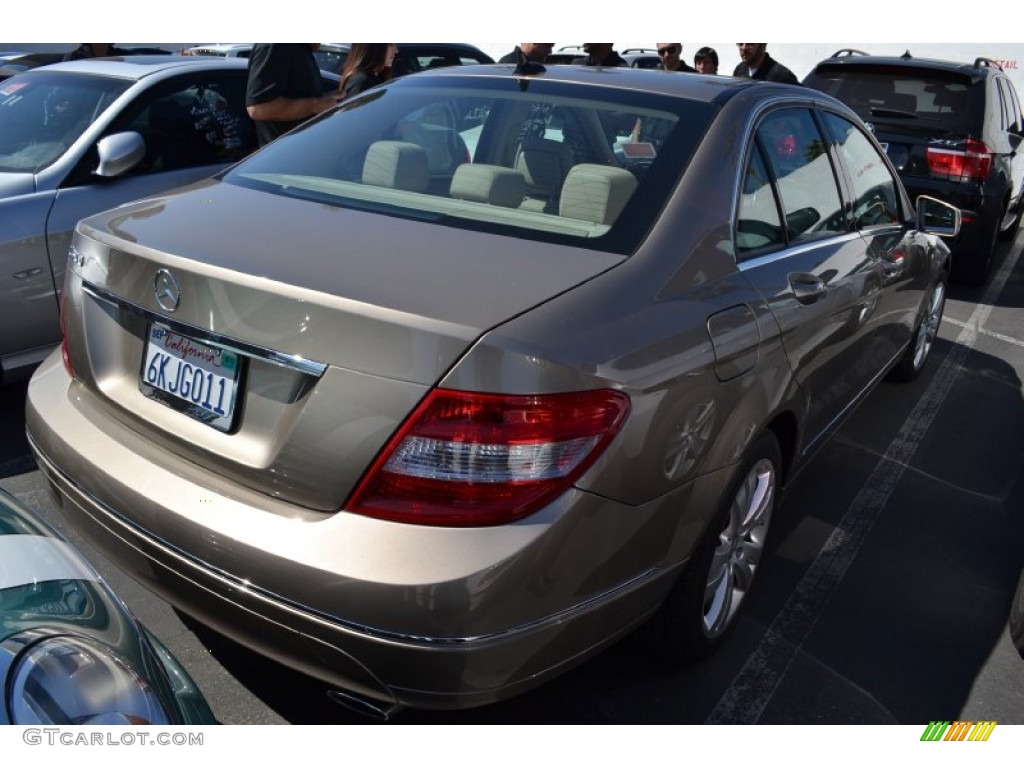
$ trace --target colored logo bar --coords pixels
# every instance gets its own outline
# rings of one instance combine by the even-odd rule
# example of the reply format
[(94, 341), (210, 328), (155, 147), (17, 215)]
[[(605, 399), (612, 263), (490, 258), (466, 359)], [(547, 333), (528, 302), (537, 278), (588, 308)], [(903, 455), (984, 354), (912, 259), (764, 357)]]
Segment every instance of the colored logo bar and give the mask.
[(926, 728), (920, 740), (925, 741), (987, 741), (998, 722), (995, 721), (931, 721)]

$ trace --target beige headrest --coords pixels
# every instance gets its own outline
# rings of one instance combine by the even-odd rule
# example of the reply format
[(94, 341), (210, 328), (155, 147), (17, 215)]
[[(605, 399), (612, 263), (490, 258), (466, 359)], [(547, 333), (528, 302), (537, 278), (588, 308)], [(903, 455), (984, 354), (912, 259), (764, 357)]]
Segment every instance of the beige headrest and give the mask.
[(362, 180), (363, 184), (413, 191), (425, 191), (429, 183), (429, 172), (426, 154), (422, 147), (412, 143), (396, 141), (377, 141), (369, 147), (363, 166)]
[(457, 168), (452, 180), (450, 194), (452, 198), (487, 203), (494, 205), (513, 208), (521, 204), (525, 195), (525, 180), (523, 174), (505, 167), (483, 164), (464, 163)]
[(565, 181), (560, 198), (559, 214), (564, 217), (608, 225), (613, 224), (629, 200), (637, 186), (636, 178), (628, 171), (622, 168), (592, 164), (578, 164), (571, 169)]

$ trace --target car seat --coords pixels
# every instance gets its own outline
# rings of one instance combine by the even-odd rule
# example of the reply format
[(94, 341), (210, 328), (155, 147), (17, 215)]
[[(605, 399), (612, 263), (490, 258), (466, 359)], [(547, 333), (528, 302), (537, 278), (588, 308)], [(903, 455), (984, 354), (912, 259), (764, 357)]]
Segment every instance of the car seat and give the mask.
[(524, 207), (534, 208), (538, 210), (553, 210), (556, 206), (566, 177), (574, 162), (574, 156), (571, 147), (557, 140), (534, 137), (524, 139), (515, 157), (514, 168), (522, 174), (525, 180), (527, 200)]

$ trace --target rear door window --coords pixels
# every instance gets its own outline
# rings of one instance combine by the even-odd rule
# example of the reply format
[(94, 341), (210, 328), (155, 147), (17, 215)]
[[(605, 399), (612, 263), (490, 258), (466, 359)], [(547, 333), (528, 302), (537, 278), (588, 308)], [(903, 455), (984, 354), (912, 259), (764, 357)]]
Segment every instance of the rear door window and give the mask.
[(835, 171), (828, 153), (827, 144), (810, 111), (806, 109), (784, 109), (770, 113), (760, 124), (756, 132), (758, 142), (767, 159), (767, 163), (775, 181), (784, 219), (784, 225), (788, 242), (799, 242), (846, 232), (848, 227), (844, 213)]
[(754, 145), (744, 178), (737, 220), (735, 245), (740, 258), (756, 253), (784, 246), (786, 241), (778, 205), (764, 158), (759, 147)]

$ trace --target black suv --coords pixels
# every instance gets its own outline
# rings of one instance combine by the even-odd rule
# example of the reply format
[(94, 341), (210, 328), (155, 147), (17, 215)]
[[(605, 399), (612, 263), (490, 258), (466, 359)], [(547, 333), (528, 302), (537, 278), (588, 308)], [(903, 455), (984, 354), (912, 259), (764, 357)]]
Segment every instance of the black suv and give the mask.
[(932, 195), (959, 207), (963, 213), (961, 235), (950, 243), (953, 253), (953, 278), (978, 286), (987, 278), (997, 237), (1012, 238), (1019, 226), (1024, 200), (1024, 155), (1019, 150), (1024, 134), (1020, 103), (1011, 83), (996, 62), (980, 57), (971, 64), (913, 58), (908, 52), (899, 57), (878, 57), (845, 48), (817, 65), (802, 84), (833, 95), (851, 107), (872, 129), (901, 177), (910, 196)]

